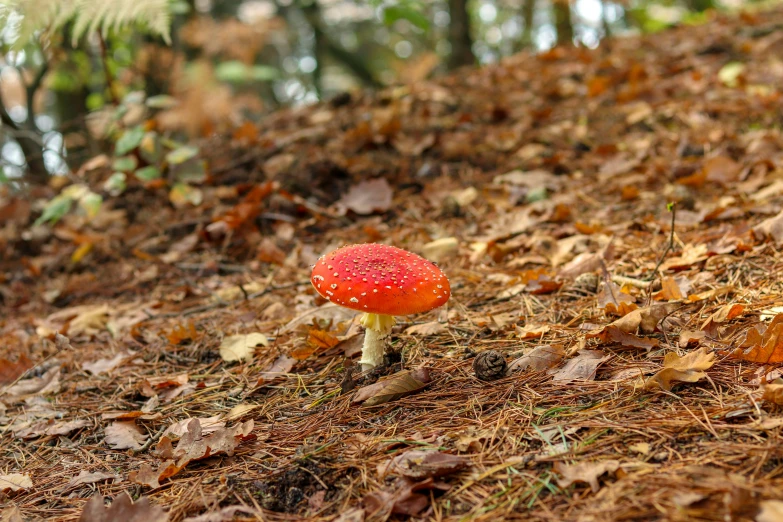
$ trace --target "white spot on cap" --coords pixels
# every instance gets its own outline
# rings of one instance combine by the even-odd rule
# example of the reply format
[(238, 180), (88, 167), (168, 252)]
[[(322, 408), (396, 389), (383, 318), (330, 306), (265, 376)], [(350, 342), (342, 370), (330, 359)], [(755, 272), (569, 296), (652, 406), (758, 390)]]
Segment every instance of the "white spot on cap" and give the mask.
[(349, 301), (352, 303), (358, 303), (358, 299), (354, 297), (351, 297)]

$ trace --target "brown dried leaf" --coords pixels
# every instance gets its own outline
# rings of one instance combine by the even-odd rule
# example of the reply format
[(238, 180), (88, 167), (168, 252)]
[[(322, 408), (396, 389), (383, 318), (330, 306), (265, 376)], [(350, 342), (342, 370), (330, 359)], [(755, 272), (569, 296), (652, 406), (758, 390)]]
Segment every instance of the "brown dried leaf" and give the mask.
[(697, 350), (691, 352), (682, 357), (673, 352), (668, 353), (664, 359), (663, 369), (645, 381), (644, 388), (649, 389), (659, 388), (666, 391), (671, 391), (673, 381), (686, 382), (696, 382), (701, 379), (706, 377), (704, 370), (711, 368), (715, 362), (715, 354), (707, 352), (706, 348), (702, 347)]
[(565, 355), (565, 349), (560, 345), (543, 345), (535, 348), (530, 352), (512, 362), (509, 366), (509, 371), (513, 371), (519, 369), (523, 370), (530, 368), (534, 371), (540, 371), (552, 368), (558, 364), (562, 360)]
[(428, 369), (422, 368), (414, 371), (405, 371), (394, 374), (385, 379), (359, 389), (352, 399), (353, 403), (363, 402), (365, 406), (374, 406), (395, 400), (420, 390), (427, 386), (431, 380)]
[(470, 462), (463, 457), (432, 450), (409, 450), (395, 457), (386, 463), (379, 466), (382, 476), (392, 472), (406, 477), (416, 479), (445, 476), (465, 468)]
[(597, 493), (600, 488), (598, 478), (605, 473), (614, 473), (619, 469), (620, 463), (616, 460), (607, 460), (598, 462), (586, 462), (577, 464), (569, 465), (558, 462), (554, 463), (554, 470), (564, 478), (558, 479), (558, 486), (562, 488), (568, 487), (574, 483), (579, 482), (583, 482), (589, 484), (593, 493)]
[(776, 384), (762, 384), (761, 387), (762, 393), (763, 391), (762, 400), (763, 400), (779, 405), (783, 405), (783, 384)]
[(727, 156), (716, 156), (705, 161), (702, 169), (708, 181), (714, 181), (726, 185), (730, 183), (738, 181), (742, 166)]
[(0, 474), (0, 492), (8, 492), (6, 491), (15, 492), (21, 490), (25, 490), (33, 487), (33, 483), (28, 475), (16, 473), (9, 474)]
[(553, 375), (553, 381), (560, 381), (564, 383), (570, 382), (576, 380), (582, 380), (589, 381), (594, 379), (598, 366), (611, 357), (598, 350), (581, 350), (578, 356), (567, 361), (565, 365), (559, 370), (550, 370), (549, 373)]
[(627, 333), (621, 330), (616, 326), (612, 325), (608, 325), (597, 335), (589, 333), (585, 336), (589, 338), (594, 337), (599, 337), (603, 343), (618, 343), (623, 346), (628, 347), (645, 349), (648, 351), (653, 348), (659, 346), (659, 342), (656, 338), (640, 337), (631, 333)]
[(78, 522), (168, 522), (168, 515), (161, 507), (152, 505), (148, 497), (143, 497), (134, 503), (127, 493), (120, 494), (107, 509), (104, 504), (104, 497), (99, 492), (87, 502)]
[(532, 339), (541, 337), (550, 330), (550, 326), (546, 325), (529, 324), (522, 327), (516, 326), (515, 329), (517, 336), (521, 339)]
[(238, 506), (227, 506), (215, 512), (202, 514), (197, 516), (185, 518), (182, 522), (226, 522), (234, 519), (237, 513), (243, 513), (249, 515), (253, 515), (257, 513), (248, 507), (236, 505)]
[(25, 353), (18, 357), (16, 363), (4, 358), (0, 358), (0, 385), (4, 385), (13, 382), (34, 365)]
[[(636, 333), (639, 329), (643, 333), (650, 333), (654, 332), (660, 320), (679, 307), (678, 303), (667, 303), (636, 309), (610, 324), (609, 326), (617, 327), (620, 331), (627, 333)], [(603, 329), (591, 332), (591, 334), (596, 334), (601, 333)]]
[(386, 178), (377, 178), (371, 180), (363, 181), (349, 188), (349, 190), (337, 203), (338, 212), (344, 214), (349, 210), (361, 215), (367, 215), (377, 212), (385, 212), (391, 208), (393, 191)]
[(106, 358), (95, 361), (82, 364), (82, 368), (86, 371), (88, 371), (94, 375), (97, 375), (101, 373), (108, 373), (121, 364), (123, 360), (134, 354), (124, 353), (119, 353), (110, 359)]
[(705, 320), (700, 329), (706, 332), (710, 337), (716, 337), (718, 333), (718, 326), (739, 316), (744, 312), (744, 305), (738, 304), (728, 304), (723, 306)]
[(780, 244), (783, 240), (783, 210), (780, 213), (773, 217), (766, 219), (754, 227), (753, 228), (753, 234), (758, 239), (772, 238), (776, 244)]
[(46, 371), (43, 376), (21, 380), (12, 386), (0, 391), (0, 395), (6, 395), (12, 397), (33, 394), (42, 394), (52, 393), (59, 390), (60, 380), (60, 370), (59, 366), (55, 366)]
[(667, 276), (662, 279), (662, 286), (661, 290), (653, 294), (653, 298), (656, 300), (663, 300), (667, 301), (683, 299), (687, 293), (687, 290), (683, 291), (673, 276)]
[(106, 480), (118, 480), (122, 478), (118, 475), (109, 473), (95, 472), (91, 473), (83, 469), (77, 476), (71, 478), (61, 491), (72, 489), (84, 484), (94, 484), (94, 483)]
[(759, 505), (760, 509), (759, 513), (756, 515), (755, 522), (780, 522), (783, 518), (783, 501), (777, 500), (764, 500), (766, 501), (761, 501)]
[(437, 321), (430, 322), (412, 326), (407, 328), (404, 333), (408, 335), (414, 335), (427, 336), (439, 334), (447, 330), (446, 325)]
[(148, 436), (136, 425), (134, 421), (118, 421), (106, 427), (105, 432), (105, 442), (113, 449), (140, 449)]
[(684, 349), (691, 345), (696, 345), (700, 343), (706, 336), (706, 332), (699, 330), (682, 330), (680, 333), (679, 340), (678, 344), (680, 348)]
[(265, 347), (269, 347), (269, 342), (265, 335), (258, 332), (253, 333), (228, 336), (223, 339), (220, 346), (220, 354), (222, 359), (227, 362), (247, 360), (251, 360), (255, 351), (256, 346), (260, 345)]
[(615, 315), (626, 315), (618, 313), (623, 304), (635, 304), (635, 298), (627, 293), (623, 292), (619, 286), (610, 280), (608, 283), (604, 283), (596, 296), (597, 303), (600, 308), (604, 309), (605, 313)]
[(19, 438), (26, 439), (42, 436), (51, 436), (66, 435), (75, 430), (91, 425), (91, 422), (85, 419), (69, 421), (56, 421), (51, 419), (34, 423), (27, 427), (15, 431), (14, 435)]
[(290, 373), (297, 361), (297, 359), (284, 355), (280, 355), (274, 362), (271, 367), (265, 371), (260, 373), (260, 377), (255, 386), (261, 386), (280, 377), (285, 377), (285, 374)]
[(783, 314), (778, 314), (772, 320), (767, 328), (762, 331), (762, 325), (749, 329), (744, 340), (739, 347), (732, 353), (732, 357), (748, 361), (765, 364), (775, 364), (783, 362)]
[[(219, 414), (214, 416), (206, 418), (198, 418), (198, 420), (202, 429), (202, 434), (206, 435), (215, 431), (220, 428), (225, 427), (225, 421), (220, 420), (222, 414)], [(163, 432), (162, 436), (166, 436), (178, 438), (185, 434), (188, 430), (188, 425), (194, 419), (190, 418), (186, 418), (171, 425)]]

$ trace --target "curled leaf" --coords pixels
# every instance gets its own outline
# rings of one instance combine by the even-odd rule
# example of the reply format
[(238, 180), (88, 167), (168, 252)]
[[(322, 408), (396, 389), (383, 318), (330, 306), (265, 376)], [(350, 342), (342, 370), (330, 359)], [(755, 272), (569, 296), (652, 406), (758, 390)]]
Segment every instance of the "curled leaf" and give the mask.
[(385, 379), (359, 389), (351, 401), (355, 403), (362, 402), (364, 406), (374, 406), (386, 403), (416, 392), (427, 386), (431, 380), (428, 369), (423, 368), (413, 371), (404, 371), (393, 375)]
[(659, 388), (666, 391), (671, 391), (673, 381), (686, 382), (696, 382), (701, 379), (707, 377), (704, 371), (712, 367), (715, 361), (715, 357), (714, 353), (708, 353), (706, 349), (702, 347), (681, 357), (673, 352), (667, 354), (664, 359), (664, 368), (654, 375), (645, 381), (644, 388), (649, 389)]

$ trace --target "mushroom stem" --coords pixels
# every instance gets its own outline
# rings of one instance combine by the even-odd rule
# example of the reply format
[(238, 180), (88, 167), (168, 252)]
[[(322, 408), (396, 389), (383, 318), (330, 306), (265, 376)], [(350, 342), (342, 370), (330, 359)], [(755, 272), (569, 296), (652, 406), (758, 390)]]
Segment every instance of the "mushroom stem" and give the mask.
[(361, 316), (360, 322), (366, 329), (362, 352), (362, 357), (360, 362), (363, 371), (369, 370), (382, 364), (385, 350), (386, 339), (388, 338), (396, 321), (393, 316), (381, 314), (366, 313)]

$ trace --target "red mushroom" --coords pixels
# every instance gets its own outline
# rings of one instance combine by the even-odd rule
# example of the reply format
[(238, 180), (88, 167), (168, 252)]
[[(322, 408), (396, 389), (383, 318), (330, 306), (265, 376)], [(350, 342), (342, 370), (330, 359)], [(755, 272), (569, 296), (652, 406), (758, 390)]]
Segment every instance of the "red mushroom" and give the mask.
[(366, 329), (361, 362), (364, 371), (379, 365), (383, 362), (384, 343), (396, 321), (393, 316), (425, 312), (441, 306), (447, 302), (450, 296), (449, 280), (435, 264), (417, 255), (395, 247), (379, 244), (357, 244), (343, 247), (320, 258), (312, 270), (311, 282), (320, 295), (333, 303), (362, 312), (361, 323)]

